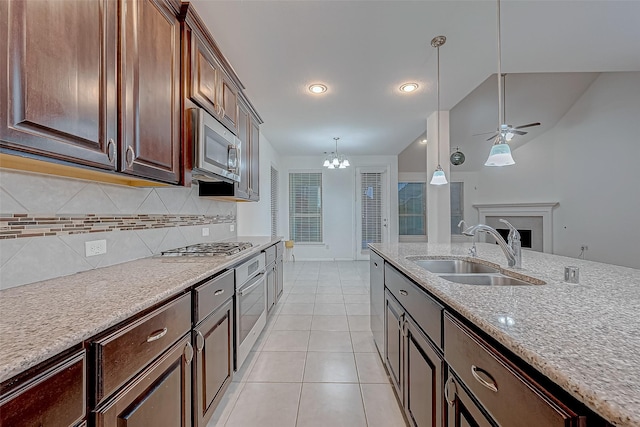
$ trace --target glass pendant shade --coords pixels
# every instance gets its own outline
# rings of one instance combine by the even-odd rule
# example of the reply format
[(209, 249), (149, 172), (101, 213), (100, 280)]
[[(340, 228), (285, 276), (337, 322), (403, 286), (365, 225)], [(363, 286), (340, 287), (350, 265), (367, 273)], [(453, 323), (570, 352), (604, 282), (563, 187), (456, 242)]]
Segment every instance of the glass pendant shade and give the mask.
[(489, 156), (486, 162), (485, 161), (485, 166), (506, 166), (516, 164), (512, 157), (511, 152), (509, 145), (504, 142), (500, 142), (493, 145), (490, 152)]
[(336, 157), (338, 156), (334, 157), (332, 161), (332, 165), (335, 167), (335, 166), (339, 166), (340, 162), (338, 157)]
[(345, 167), (349, 167), (350, 165), (350, 163), (348, 159), (346, 158), (345, 158), (342, 163)]
[(324, 159), (323, 167), (329, 167), (329, 166), (331, 163), (328, 157)]
[(328, 167), (328, 169), (335, 169), (335, 167), (333, 163), (331, 163)]
[(431, 185), (443, 185), (448, 183), (444, 172), (440, 166), (436, 169), (430, 182)]

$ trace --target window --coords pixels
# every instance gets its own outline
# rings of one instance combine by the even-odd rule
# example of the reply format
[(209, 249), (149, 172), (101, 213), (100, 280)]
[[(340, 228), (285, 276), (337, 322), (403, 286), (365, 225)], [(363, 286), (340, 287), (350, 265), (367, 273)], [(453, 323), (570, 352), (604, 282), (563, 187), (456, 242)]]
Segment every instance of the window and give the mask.
[(322, 173), (289, 173), (289, 238), (295, 242), (306, 243), (321, 243), (323, 239), (322, 231)]
[(401, 182), (398, 184), (399, 216), (399, 234), (403, 235), (422, 236), (426, 235), (426, 188), (425, 183), (417, 182)]
[(277, 170), (273, 167), (271, 167), (270, 173), (271, 183), (271, 236), (275, 238), (278, 234), (278, 219), (279, 215), (278, 208), (279, 197), (278, 190), (279, 174)]
[(450, 182), (450, 195), (451, 217), (451, 234), (461, 234), (458, 224), (464, 217), (464, 182)]
[[(398, 186), (399, 218), (399, 236), (425, 236), (427, 232), (426, 217), (426, 183), (422, 182), (399, 182)], [(464, 217), (464, 182), (450, 182), (451, 233), (452, 234), (461, 234), (457, 225)]]

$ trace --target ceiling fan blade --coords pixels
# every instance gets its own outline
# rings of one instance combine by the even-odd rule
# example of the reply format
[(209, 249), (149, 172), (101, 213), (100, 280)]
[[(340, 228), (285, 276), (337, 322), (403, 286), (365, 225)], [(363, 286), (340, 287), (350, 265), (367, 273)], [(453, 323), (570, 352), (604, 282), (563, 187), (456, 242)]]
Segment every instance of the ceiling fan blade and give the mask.
[(478, 136), (490, 134), (495, 133), (495, 131), (490, 131), (492, 132), (479, 133), (471, 135), (473, 136)]
[(486, 141), (490, 141), (495, 139), (498, 135), (498, 133), (495, 133), (495, 134), (491, 136), (491, 137), (486, 140)]
[(514, 129), (519, 129), (531, 127), (538, 126), (542, 124), (538, 122), (534, 122), (536, 123), (531, 123), (515, 127)]
[(524, 135), (528, 133), (528, 132), (516, 130), (514, 129), (512, 129), (511, 132), (517, 135)]

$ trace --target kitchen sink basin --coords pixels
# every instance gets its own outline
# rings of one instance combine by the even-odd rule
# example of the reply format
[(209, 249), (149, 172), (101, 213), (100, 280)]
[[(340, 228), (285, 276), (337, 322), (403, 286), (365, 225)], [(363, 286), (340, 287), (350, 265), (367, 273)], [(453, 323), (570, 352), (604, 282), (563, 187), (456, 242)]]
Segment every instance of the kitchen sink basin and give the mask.
[(493, 286), (510, 286), (533, 285), (535, 284), (500, 274), (470, 274), (466, 275), (462, 274), (460, 275), (440, 275), (441, 278), (452, 282), (470, 285)]
[(412, 261), (421, 267), (430, 272), (438, 274), (469, 274), (498, 273), (499, 270), (480, 263), (476, 263), (460, 259), (418, 259)]

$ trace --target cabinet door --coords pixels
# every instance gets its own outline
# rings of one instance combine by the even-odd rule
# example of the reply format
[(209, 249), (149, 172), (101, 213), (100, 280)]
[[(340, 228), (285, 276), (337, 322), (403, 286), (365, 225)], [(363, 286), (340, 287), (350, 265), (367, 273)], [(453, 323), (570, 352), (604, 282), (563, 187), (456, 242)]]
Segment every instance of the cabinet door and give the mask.
[(379, 352), (384, 360), (384, 330), (383, 326), (384, 322), (384, 260), (374, 252), (370, 252), (370, 327), (373, 334), (374, 341)]
[(251, 200), (255, 201), (259, 201), (259, 194), (260, 190), (259, 185), (260, 181), (259, 148), (259, 125), (252, 119), (250, 122), (250, 154), (251, 158), (250, 167), (250, 188)]
[(487, 417), (469, 396), (457, 380), (451, 374), (445, 388), (446, 410), (446, 427), (493, 427), (498, 426)]
[(26, 153), (112, 170), (116, 169), (117, 115), (116, 69), (117, 29), (117, 3), (109, 0), (72, 2), (66, 1), (0, 1), (0, 117), (0, 147)]
[(195, 329), (196, 353), (196, 362), (194, 366), (194, 405), (196, 426), (205, 426), (211, 417), (224, 393), (232, 379), (233, 371), (233, 320), (234, 316), (233, 299), (229, 299), (226, 303), (208, 317)]
[(216, 77), (220, 70), (220, 66), (212, 57), (212, 55), (197, 35), (193, 32), (189, 32), (190, 38), (190, 55), (191, 69), (189, 89), (189, 96), (213, 116), (220, 117), (221, 111), (217, 82)]
[(234, 85), (225, 75), (220, 68), (218, 74), (219, 78), (218, 81), (218, 87), (220, 91), (220, 99), (222, 110), (221, 119), (222, 123), (234, 133), (237, 134), (239, 125), (238, 120), (238, 92)]
[(385, 293), (385, 362), (393, 384), (400, 399), (404, 404), (403, 391), (403, 387), (401, 382), (402, 374), (402, 353), (403, 341), (402, 326), (404, 322), (404, 312), (401, 307), (393, 297), (387, 292)]
[(239, 168), (240, 182), (236, 183), (237, 189), (237, 197), (249, 199), (250, 197), (249, 192), (250, 180), (249, 176), (250, 166), (250, 143), (249, 139), (250, 131), (249, 127), (250, 125), (249, 113), (246, 107), (242, 103), (239, 105), (238, 128), (238, 135), (240, 142), (240, 155)]
[(411, 426), (420, 427), (443, 427), (443, 403), (442, 399), (443, 381), (443, 359), (438, 353), (431, 342), (423, 334), (409, 317), (405, 323), (404, 380), (405, 411)]
[(96, 410), (96, 427), (138, 427), (159, 426), (184, 427), (191, 426), (191, 362), (193, 355), (193, 349), (190, 343), (190, 336), (186, 336), (148, 367), (142, 371), (118, 393), (102, 407)]
[(122, 142), (121, 169), (126, 173), (170, 183), (178, 183), (180, 170), (179, 160), (180, 146), (180, 26), (173, 10), (163, 0), (124, 0), (121, 10), (121, 104)]
[(272, 266), (268, 266), (266, 272), (267, 299), (267, 309), (268, 313), (275, 305), (276, 293), (276, 278), (275, 263), (270, 265)]
[(277, 259), (276, 264), (276, 296), (277, 300), (282, 296), (283, 292), (283, 273), (284, 269), (283, 262), (283, 256), (279, 255)]

